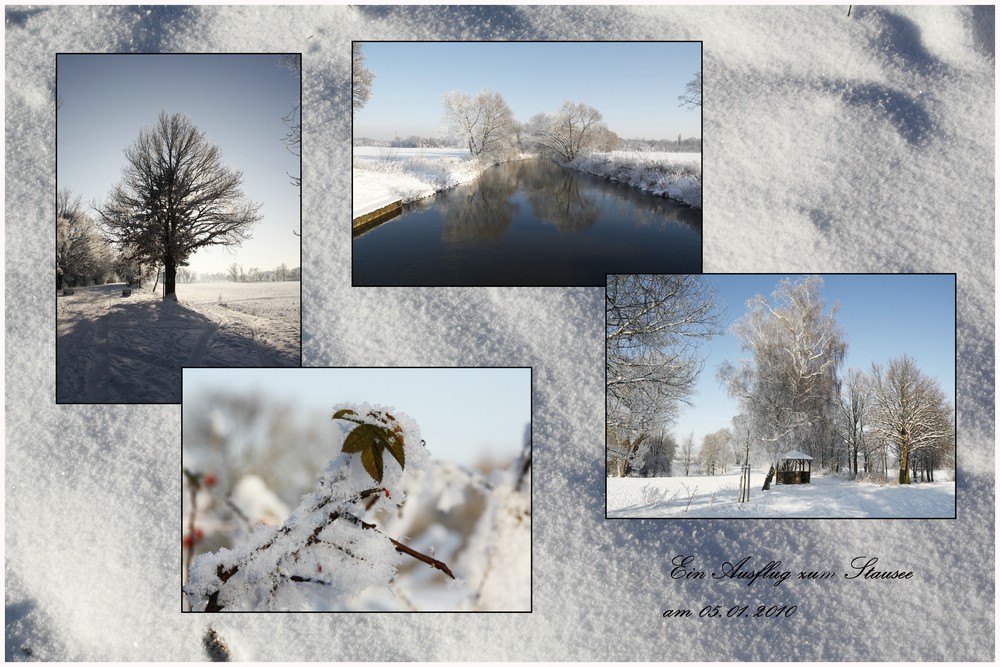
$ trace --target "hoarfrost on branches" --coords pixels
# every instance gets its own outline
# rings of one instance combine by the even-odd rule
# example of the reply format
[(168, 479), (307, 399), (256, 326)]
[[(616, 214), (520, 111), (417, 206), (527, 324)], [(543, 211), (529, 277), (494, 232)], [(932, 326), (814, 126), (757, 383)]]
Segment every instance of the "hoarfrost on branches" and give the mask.
[[(194, 560), (184, 592), (194, 611), (251, 610), (317, 610), (342, 608), (346, 601), (372, 586), (386, 586), (396, 573), (402, 551), (417, 558), (421, 557), (362, 518), (364, 511), (397, 506), (406, 498), (402, 483), (404, 467), (409, 471), (423, 468), (428, 458), (415, 423), (406, 416), (377, 406), (338, 406), (333, 418), (349, 426), (344, 432), (338, 453), (330, 460), (315, 492), (303, 496), (298, 506), (280, 528), (259, 527), (238, 547), (204, 554)], [(426, 557), (425, 562), (447, 570), (443, 563)], [(392, 456), (382, 456), (387, 449)]]

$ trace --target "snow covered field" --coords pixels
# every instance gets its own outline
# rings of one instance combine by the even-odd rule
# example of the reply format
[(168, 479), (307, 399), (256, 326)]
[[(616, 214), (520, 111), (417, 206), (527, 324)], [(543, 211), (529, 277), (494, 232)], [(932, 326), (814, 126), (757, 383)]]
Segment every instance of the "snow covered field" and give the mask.
[[(6, 337), (5, 549), (6, 659), (85, 661), (196, 661), (208, 658), (202, 638), (213, 629), (246, 661), (409, 661), (995, 661), (995, 11), (993, 6), (854, 6), (849, 17), (845, 5), (777, 6), (666, 5), (346, 6), (321, 5), (55, 6), (6, 7), (5, 333)], [(704, 40), (705, 271), (712, 272), (957, 272), (957, 519), (944, 521), (607, 521), (605, 473), (604, 290), (599, 288), (352, 288), (349, 206), (351, 194), (350, 43), (357, 40)], [(180, 428), (178, 406), (56, 405), (53, 300), (54, 52), (229, 52), (256, 51), (302, 53), (302, 109), (308, 110), (302, 154), (303, 363), (313, 366), (531, 366), (534, 452), (531, 614), (180, 614)], [(741, 555), (819, 570), (843, 568), (856, 556), (873, 553), (888, 567), (915, 571), (910, 581), (797, 582), (779, 587), (669, 579), (670, 558), (683, 552), (712, 565)], [(663, 609), (757, 602), (799, 605), (792, 619), (663, 619)]]
[(299, 366), (300, 335), (299, 282), (276, 282), (268, 283), (198, 283), (177, 285), (178, 302), (163, 299), (148, 284), (128, 297), (122, 297), (123, 283), (77, 288), (72, 296), (57, 296), (57, 400), (62, 403), (145, 403), (180, 402), (181, 393), (181, 370), (183, 366), (231, 367), (236, 366)]
[[(945, 518), (955, 518), (955, 483), (950, 481), (905, 485), (887, 485), (863, 484), (832, 476), (813, 475), (809, 485), (772, 485), (768, 491), (761, 490), (766, 475), (761, 471), (751, 471), (750, 503), (737, 503), (740, 473), (736, 471), (721, 475), (654, 478), (629, 478), (609, 477), (607, 481), (607, 517), (612, 518)], [(947, 473), (941, 473), (940, 478), (944, 480)]]

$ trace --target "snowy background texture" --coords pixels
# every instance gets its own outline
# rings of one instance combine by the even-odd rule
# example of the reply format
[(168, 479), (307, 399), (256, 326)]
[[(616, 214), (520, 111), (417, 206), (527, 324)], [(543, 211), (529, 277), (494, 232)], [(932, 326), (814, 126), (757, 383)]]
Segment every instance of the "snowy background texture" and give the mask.
[[(240, 658), (260, 660), (991, 660), (994, 656), (994, 345), (994, 8), (990, 7), (853, 7), (802, 7), (223, 7), (7, 7), (5, 24), (6, 196), (6, 658), (22, 660), (204, 660), (202, 641), (210, 624)], [(704, 266), (708, 272), (958, 272), (958, 519), (929, 521), (604, 520), (603, 290), (503, 288), (417, 289), (351, 288), (350, 40), (704, 40)], [(181, 615), (179, 601), (180, 406), (55, 406), (54, 237), (54, 69), (56, 52), (303, 52), (303, 361), (305, 365), (534, 366), (533, 614)], [(746, 555), (798, 569), (843, 570), (855, 556), (876, 555), (884, 566), (916, 572), (910, 582), (790, 581), (778, 588), (731, 581), (672, 581), (670, 560), (691, 553), (705, 568)], [(703, 605), (797, 604), (791, 619), (698, 619)], [(670, 608), (692, 608), (696, 618), (663, 619)], [(669, 64), (636, 62), (621, 67), (657, 68)]]

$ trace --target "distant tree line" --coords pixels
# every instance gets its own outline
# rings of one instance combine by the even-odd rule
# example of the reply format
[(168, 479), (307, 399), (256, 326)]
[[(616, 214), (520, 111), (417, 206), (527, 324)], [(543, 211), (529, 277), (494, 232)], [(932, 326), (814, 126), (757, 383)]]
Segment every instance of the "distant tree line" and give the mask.
[(284, 262), (270, 270), (263, 270), (257, 267), (250, 267), (245, 271), (243, 266), (234, 262), (227, 269), (226, 274), (212, 274), (222, 276), (224, 280), (235, 282), (266, 282), (299, 281), (301, 274), (300, 267), (289, 268)]
[[(492, 90), (483, 90), (474, 94), (458, 91), (446, 93), (443, 102), (447, 133), (444, 137), (426, 137), (412, 136), (387, 140), (374, 140), (364, 137), (354, 138), (354, 146), (372, 146), (402, 148), (425, 148), (462, 147), (468, 150), (470, 156), (484, 162), (496, 163), (511, 159), (522, 153), (538, 154), (565, 163), (592, 152), (609, 152), (615, 150), (647, 150), (689, 152), (701, 150), (701, 138), (669, 140), (623, 140), (607, 126), (598, 110), (582, 102), (566, 101), (557, 111), (538, 113), (523, 123), (515, 119), (512, 111), (500, 93)], [(352, 107), (355, 112), (365, 106), (373, 93), (374, 73), (367, 69), (361, 42), (353, 42), (352, 47)], [(691, 109), (701, 105), (701, 75), (699, 71), (689, 82), (680, 98), (680, 106)]]

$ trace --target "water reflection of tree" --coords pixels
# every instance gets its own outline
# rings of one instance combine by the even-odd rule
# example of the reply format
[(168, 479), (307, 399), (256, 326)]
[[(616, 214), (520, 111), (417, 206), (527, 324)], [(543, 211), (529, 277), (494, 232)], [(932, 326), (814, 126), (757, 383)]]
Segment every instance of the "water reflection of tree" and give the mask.
[(503, 235), (513, 220), (517, 207), (511, 200), (518, 186), (515, 169), (501, 167), (488, 170), (470, 187), (460, 187), (440, 198), (438, 206), (444, 222), (442, 236), (444, 241), (449, 242), (498, 240)]
[(581, 192), (578, 179), (574, 175), (561, 168), (540, 168), (531, 170), (524, 180), (527, 198), (534, 210), (535, 217), (544, 222), (553, 223), (560, 232), (581, 231), (595, 225), (601, 214), (601, 207)]

